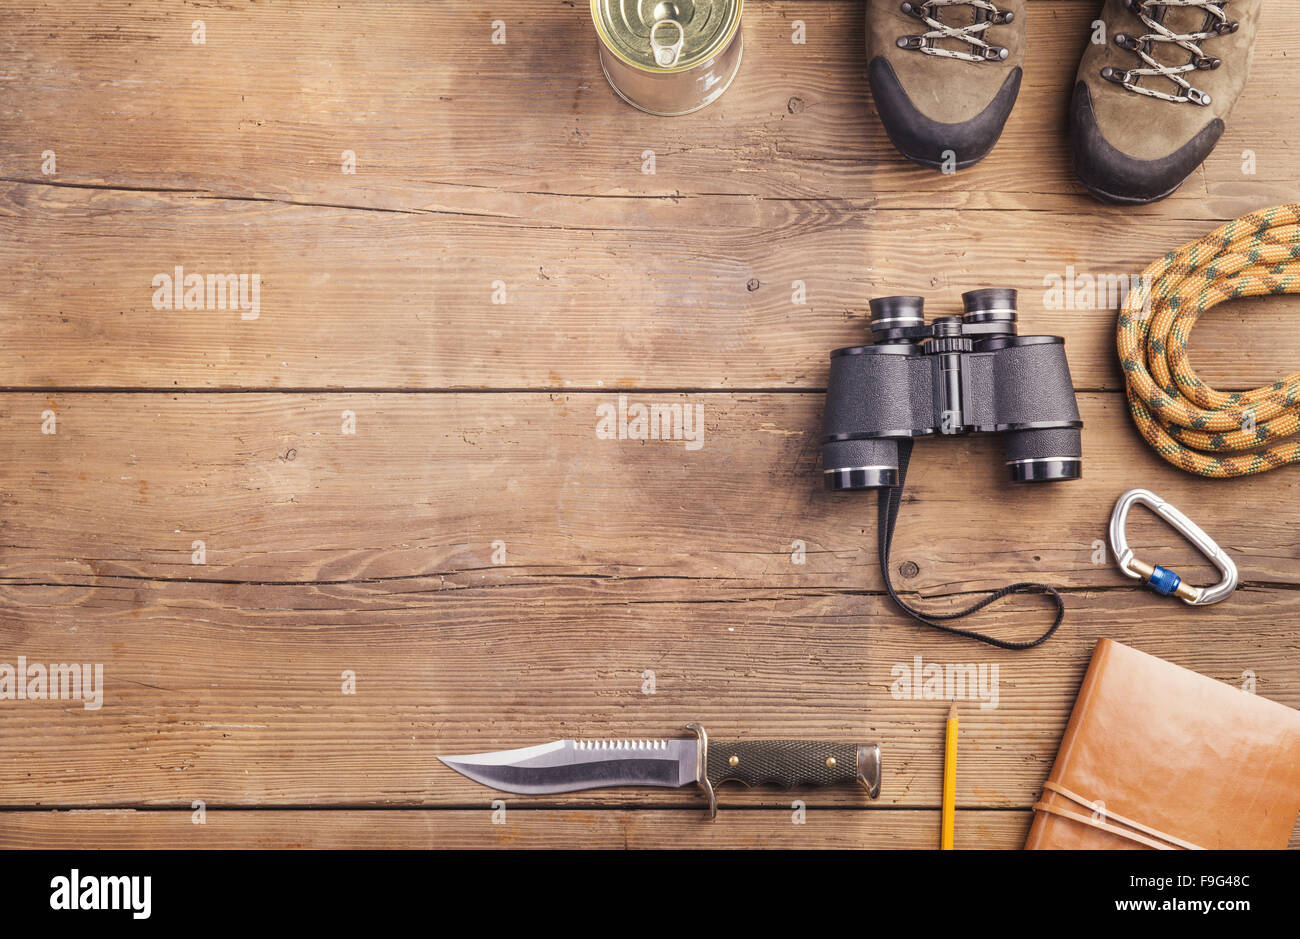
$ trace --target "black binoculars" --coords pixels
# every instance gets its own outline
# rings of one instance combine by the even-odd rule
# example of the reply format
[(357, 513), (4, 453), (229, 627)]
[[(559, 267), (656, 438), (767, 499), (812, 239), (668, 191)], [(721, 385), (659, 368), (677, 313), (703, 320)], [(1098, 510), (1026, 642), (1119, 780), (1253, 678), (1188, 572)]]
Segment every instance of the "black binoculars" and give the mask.
[(1067, 480), (1081, 477), (1081, 423), (1061, 336), (1016, 336), (1016, 290), (991, 287), (963, 293), (964, 315), (941, 317), (926, 326), (921, 296), (892, 296), (870, 301), (872, 344), (838, 349), (832, 352), (823, 426), (823, 464), (827, 488), (834, 490), (892, 487), (899, 484), (899, 442), (933, 434), (1006, 433), (1005, 454), (1012, 481), (1023, 482)]

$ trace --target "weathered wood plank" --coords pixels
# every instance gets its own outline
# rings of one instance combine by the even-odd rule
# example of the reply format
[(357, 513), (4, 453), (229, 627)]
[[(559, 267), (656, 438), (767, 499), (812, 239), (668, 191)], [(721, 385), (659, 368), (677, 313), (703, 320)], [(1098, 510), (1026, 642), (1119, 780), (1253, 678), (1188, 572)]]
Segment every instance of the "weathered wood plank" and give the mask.
[[(792, 812), (732, 808), (709, 823), (689, 811), (643, 810), (524, 810), (508, 807), (502, 824), (491, 824), (492, 810), (311, 810), (207, 811), (203, 825), (194, 824), (192, 811), (86, 810), (0, 813), (0, 849), (336, 849), (616, 849), (932, 849), (938, 840), (939, 814), (936, 810), (866, 811), (818, 808), (806, 812), (802, 823), (794, 825)], [(956, 849), (1017, 849), (1023, 844), (1032, 816), (1028, 810), (1001, 811), (958, 809), (954, 829)], [(1292, 838), (1291, 849), (1300, 848), (1300, 833)]]
[[(982, 286), (1014, 286), (1022, 292), (1021, 333), (1064, 334), (1077, 388), (1122, 388), (1113, 338), (1117, 300), (1148, 261), (1210, 230), (1208, 223), (1171, 217), (1083, 215), (1068, 222), (1050, 213), (873, 210), (858, 203), (711, 198), (707, 209), (675, 200), (583, 199), (583, 225), (353, 211), (167, 194), (106, 192), (0, 182), (0, 363), (5, 387), (157, 388), (816, 388), (824, 386), (830, 349), (867, 341), (867, 300), (891, 293), (924, 293), (932, 314), (960, 312), (960, 292)], [(1295, 303), (1288, 297), (1231, 303), (1207, 316), (1193, 338), (1193, 364), (1217, 388), (1253, 387), (1295, 370)], [(255, 311), (250, 280), (245, 295), (252, 320), (211, 295), (208, 309), (154, 309), (156, 275), (173, 276), (178, 265), (187, 274), (239, 273), (260, 278)], [(1066, 307), (1055, 286), (1069, 276), (1076, 289)], [(1101, 289), (1091, 293), (1083, 277), (1101, 279)], [(803, 284), (805, 304), (795, 304), (796, 281)]]
[[(1210, 227), (1200, 216), (1222, 217), (1292, 197), (1299, 179), (1275, 115), (1295, 110), (1297, 92), (1278, 68), (1295, 24), (1283, 18), (1265, 30), (1252, 81), (1229, 138), (1182, 198), (1123, 216), (1069, 192), (1061, 122), (1079, 32), (1095, 14), (1093, 1), (1035, 4), (1032, 61), (1022, 103), (996, 156), (956, 179), (901, 166), (871, 113), (859, 67), (861, 14), (856, 3), (754, 4), (744, 82), (717, 106), (680, 122), (648, 119), (619, 104), (595, 76), (592, 43), (561, 40), (586, 13), (568, 4), (529, 3), (507, 18), (517, 40), (494, 47), (488, 10), (463, 5), (211, 10), (209, 46), (189, 44), (191, 10), (172, 6), (17, 10), (6, 51), (13, 75), (0, 109), (0, 163), (9, 182), (0, 191), (0, 345), (6, 387), (602, 387), (819, 387), (829, 348), (860, 340), (866, 300), (874, 294), (920, 291), (950, 307), (968, 287), (1007, 283), (1025, 293), (1025, 330), (1066, 334), (1080, 388), (1118, 388), (1110, 310), (1043, 309), (1044, 278), (1077, 272), (1119, 278)], [(1244, 388), (1293, 370), (1289, 304), (1276, 301), (1236, 305), (1198, 331), (1196, 361), (1212, 384)], [(256, 272), (265, 284), (259, 319), (248, 323), (230, 311), (155, 311), (152, 278), (180, 265), (191, 273)], [(346, 145), (363, 154), (358, 175), (343, 175), (334, 153)], [(44, 147), (61, 154), (58, 174), (45, 178), (34, 168)], [(806, 47), (787, 41), (795, 13), (814, 25)], [(793, 95), (812, 105), (789, 114), (791, 79), (827, 89)], [(984, 206), (1029, 211), (977, 213), (979, 194), (1019, 191)], [(125, 139), (84, 118), (90, 108), (132, 133)], [(645, 147), (662, 151), (655, 176), (639, 172)], [(1255, 151), (1259, 175), (1241, 175), (1239, 148)], [(793, 282), (806, 284), (808, 304), (791, 303)], [(451, 47), (458, 57), (439, 61), (434, 50)], [(498, 280), (508, 303), (491, 303)]]
[[(435, 575), (410, 580), (289, 586), (110, 580), (94, 587), (8, 587), (0, 625), (4, 662), (104, 664), (103, 704), (92, 710), (78, 700), (4, 702), (7, 759), (0, 764), (0, 804), (40, 806), (183, 806), (202, 798), (212, 806), (480, 805), (496, 794), (442, 766), (435, 756), (527, 745), (566, 736), (647, 738), (682, 734), (685, 722), (700, 719), (715, 737), (792, 737), (881, 742), (887, 759), (880, 805), (934, 807), (939, 797), (946, 694), (963, 697), (960, 804), (972, 807), (1028, 807), (1045, 779), (1096, 638), (1108, 636), (1234, 685), (1253, 672), (1258, 692), (1293, 707), (1300, 704), (1293, 623), (1300, 617), (1300, 591), (1252, 588), (1207, 616), (1149, 603), (1128, 591), (1097, 591), (1071, 597), (1072, 616), (1049, 644), (1021, 654), (953, 640), (902, 619), (884, 598), (831, 591), (753, 590), (675, 580), (676, 596), (636, 578), (567, 578), (561, 583), (483, 585)], [(610, 790), (525, 800), (533, 805), (696, 805), (695, 792)], [(984, 666), (984, 686), (945, 689), (938, 698), (897, 679), (922, 663)], [(788, 805), (791, 797), (778, 791), (729, 788), (720, 793), (725, 805)], [(1025, 637), (1042, 628), (1041, 609), (994, 618), (998, 630)], [(809, 805), (863, 806), (863, 794), (852, 790), (800, 792)], [(345, 693), (346, 670), (355, 674), (355, 694)], [(647, 670), (653, 671), (654, 694), (646, 693)]]
[[(641, 810), (524, 810), (508, 804), (504, 824), (493, 824), (491, 809), (419, 811), (207, 811), (204, 825), (193, 824), (190, 811), (134, 811), (0, 812), (0, 848), (315, 849), (545, 848), (550, 849), (720, 849), (864, 849), (933, 848), (938, 844), (939, 812), (922, 810), (864, 811), (816, 808), (807, 811), (801, 824), (793, 823), (793, 812), (730, 809), (711, 822), (691, 811)], [(1019, 848), (1031, 821), (1027, 811), (984, 811), (959, 809), (955, 826), (956, 848)]]
[[(358, 5), (232, 3), (200, 10), (179, 2), (110, 5), (79, 0), (57, 5), (11, 5), (0, 47), (6, 66), (6, 93), (0, 101), (0, 166), (7, 177), (40, 179), (41, 153), (55, 150), (60, 183), (192, 190), (250, 197), (409, 209), (528, 212), (516, 195), (539, 193), (666, 195), (721, 193), (747, 196), (880, 199), (883, 204), (1099, 211), (1078, 197), (1065, 143), (1065, 112), (1079, 57), (1097, 10), (1096, 0), (1055, 0), (1031, 5), (1026, 76), (1019, 103), (993, 156), (975, 168), (947, 177), (911, 166), (894, 152), (877, 119), (865, 81), (862, 4), (843, 1), (748, 3), (744, 23), (745, 61), (739, 80), (718, 103), (693, 116), (665, 121), (635, 112), (613, 96), (599, 69), (594, 35), (584, 4), (543, 0), (491, 5), (408, 2)], [(1277, 117), (1300, 110), (1300, 92), (1289, 78), (1287, 55), (1300, 38), (1284, 6), (1269, 5), (1250, 82), (1221, 146), (1168, 206), (1181, 214), (1225, 218), (1293, 196), (1292, 143)], [(566, 215), (572, 200), (546, 200), (538, 214)], [(644, 149), (658, 153), (655, 176), (640, 172)], [(1256, 152), (1257, 175), (1242, 174), (1242, 149)], [(342, 151), (357, 153), (357, 173), (342, 174)], [(805, 22), (807, 43), (792, 43), (793, 21)], [(493, 44), (493, 21), (506, 23), (506, 43)], [(205, 44), (193, 44), (194, 19), (205, 22)]]
[[(433, 575), (478, 584), (556, 584), (555, 577), (649, 578), (674, 594), (678, 577), (710, 587), (881, 590), (875, 551), (876, 496), (823, 492), (818, 441), (822, 396), (813, 394), (632, 395), (630, 401), (684, 403), (703, 410), (704, 436), (698, 451), (683, 442), (597, 439), (598, 406), (617, 406), (617, 394), (8, 394), (0, 396), (0, 582), (94, 585), (108, 578), (204, 579), (237, 582), (338, 582)], [(1211, 483), (1160, 462), (1130, 426), (1120, 395), (1083, 395), (1085, 471), (1083, 480), (1042, 487), (1007, 483), (998, 439), (922, 440), (914, 457), (895, 547), (901, 587), (929, 594), (970, 591), (1030, 578), (1069, 588), (1109, 588), (1130, 584), (1098, 550), (1115, 497), (1131, 486), (1146, 485), (1187, 510), (1237, 558), (1245, 583), (1297, 582), (1297, 474), (1289, 469), (1238, 481)], [(1135, 513), (1131, 542), (1197, 581), (1211, 570), (1177, 534), (1143, 513)], [(1135, 593), (1133, 602), (1161, 610), (1168, 601)], [(496, 540), (507, 544), (506, 564), (491, 563)], [(41, 433), (45, 412), (56, 415), (57, 434)], [(204, 541), (205, 565), (193, 564), (194, 541)], [(798, 540), (806, 546), (805, 564), (793, 563)], [(348, 413), (356, 418), (356, 434), (344, 433)]]

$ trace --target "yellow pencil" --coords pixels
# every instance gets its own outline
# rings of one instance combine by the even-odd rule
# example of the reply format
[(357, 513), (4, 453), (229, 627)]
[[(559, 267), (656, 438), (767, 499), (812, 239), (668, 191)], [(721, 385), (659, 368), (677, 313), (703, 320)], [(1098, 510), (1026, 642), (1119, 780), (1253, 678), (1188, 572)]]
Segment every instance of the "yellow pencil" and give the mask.
[(958, 731), (958, 718), (955, 703), (953, 703), (948, 714), (946, 727), (944, 773), (941, 830), (941, 850), (953, 850), (954, 846), (956, 767)]

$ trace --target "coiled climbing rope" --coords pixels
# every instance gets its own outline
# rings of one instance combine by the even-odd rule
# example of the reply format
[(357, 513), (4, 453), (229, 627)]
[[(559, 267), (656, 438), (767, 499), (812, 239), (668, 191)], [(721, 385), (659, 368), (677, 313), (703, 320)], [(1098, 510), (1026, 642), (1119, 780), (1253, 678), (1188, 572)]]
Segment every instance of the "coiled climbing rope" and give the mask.
[(1300, 293), (1300, 203), (1290, 203), (1248, 214), (1170, 253), (1146, 268), (1136, 289), (1130, 292), (1119, 315), (1117, 345), (1125, 376), (1130, 410), (1139, 430), (1160, 456), (1179, 468), (1202, 476), (1221, 478), (1255, 474), (1300, 461), (1300, 441), (1284, 440), (1300, 431), (1300, 372), (1248, 392), (1228, 393), (1213, 390), (1197, 377), (1188, 360), (1187, 347), (1192, 328), (1203, 313), (1226, 300), (1248, 296)]

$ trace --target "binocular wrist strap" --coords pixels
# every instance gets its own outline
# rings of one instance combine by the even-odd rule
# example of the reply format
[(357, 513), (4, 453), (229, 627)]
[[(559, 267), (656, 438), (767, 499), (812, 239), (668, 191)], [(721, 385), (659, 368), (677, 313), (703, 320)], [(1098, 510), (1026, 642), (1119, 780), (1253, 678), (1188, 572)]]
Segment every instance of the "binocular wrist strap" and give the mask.
[[(985, 598), (958, 612), (925, 614), (911, 607), (900, 598), (893, 586), (890, 573), (890, 550), (912, 448), (912, 440), (899, 442), (898, 479), (897, 485), (879, 490), (878, 552), (882, 577), (887, 592), (900, 609), (919, 622), (946, 632), (980, 641), (1002, 649), (1019, 650), (1031, 648), (1042, 643), (1052, 636), (1062, 622), (1065, 610), (1063, 600), (1058, 591), (1050, 586), (1034, 583), (1018, 583), (990, 592)], [(1049, 594), (1056, 606), (1056, 616), (1051, 626), (1039, 638), (1020, 642), (1000, 639), (983, 633), (946, 624), (970, 615), (1010, 594)]]

